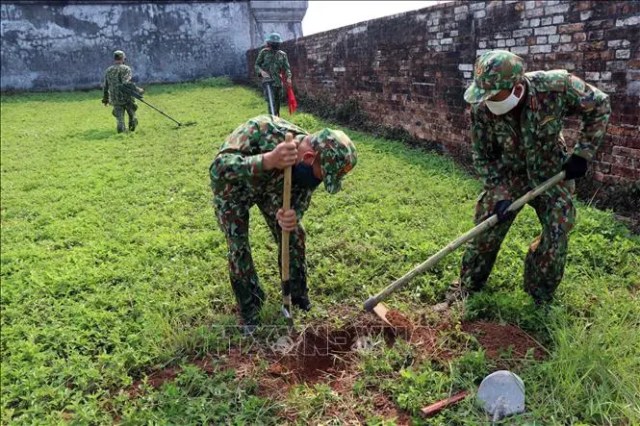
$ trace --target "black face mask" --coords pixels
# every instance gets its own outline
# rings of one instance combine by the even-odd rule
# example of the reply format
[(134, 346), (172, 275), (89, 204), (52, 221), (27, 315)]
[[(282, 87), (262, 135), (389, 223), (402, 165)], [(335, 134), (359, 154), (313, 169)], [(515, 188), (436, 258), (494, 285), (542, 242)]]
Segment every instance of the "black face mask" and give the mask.
[(313, 172), (313, 166), (308, 164), (301, 162), (295, 165), (292, 169), (292, 175), (293, 181), (299, 186), (303, 188), (309, 189), (313, 189), (317, 188), (322, 181), (322, 179), (318, 179)]
[(268, 43), (269, 46), (274, 50), (279, 50), (280, 44), (281, 43)]

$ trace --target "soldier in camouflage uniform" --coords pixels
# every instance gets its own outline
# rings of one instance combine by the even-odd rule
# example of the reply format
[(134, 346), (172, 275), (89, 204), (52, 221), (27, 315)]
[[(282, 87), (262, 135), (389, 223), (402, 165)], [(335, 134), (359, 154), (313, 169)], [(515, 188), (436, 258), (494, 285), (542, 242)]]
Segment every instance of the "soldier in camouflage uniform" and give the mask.
[(287, 80), (287, 84), (291, 85), (291, 79), (292, 75), (287, 55), (284, 51), (278, 49), (282, 41), (281, 36), (277, 33), (273, 33), (268, 36), (266, 42), (267, 46), (260, 51), (256, 59), (255, 66), (255, 73), (265, 79), (270, 79), (273, 88), (274, 104), (275, 113), (279, 116), (281, 102), (284, 96), (284, 90), (281, 78), (281, 73), (284, 72)]
[[(356, 148), (346, 134), (338, 130), (324, 129), (311, 135), (301, 128), (279, 117), (268, 115), (260, 115), (241, 125), (228, 137), (210, 166), (210, 177), (214, 197), (213, 201), (218, 222), (227, 239), (230, 280), (247, 332), (251, 332), (258, 322), (258, 315), (265, 296), (260, 286), (252, 258), (249, 242), (249, 209), (257, 204), (279, 246), (283, 229), (291, 232), (290, 249), (290, 275), (292, 303), (305, 311), (310, 308), (306, 277), (305, 246), (305, 232), (300, 222), (310, 203), (313, 191), (322, 181), (330, 194), (340, 191), (342, 178), (357, 164)], [(292, 165), (292, 175), (291, 210), (282, 211), (283, 174), (282, 169)], [(286, 132), (294, 134), (294, 142), (284, 143)]]
[[(480, 55), (475, 64), (474, 81), (464, 94), (465, 101), (471, 104), (473, 161), (484, 183), (484, 189), (476, 205), (475, 222), (479, 223), (493, 213), (498, 215), (499, 224), (471, 242), (464, 253), (459, 283), (464, 291), (480, 290), (487, 281), (502, 242), (517, 214), (505, 212), (512, 201), (562, 170), (567, 171), (565, 180), (529, 203), (535, 209), (542, 226), (542, 233), (531, 244), (525, 261), (524, 276), (524, 288), (537, 304), (549, 303), (563, 276), (568, 246), (568, 235), (574, 224), (576, 214), (572, 196), (576, 179), (585, 175), (588, 164), (603, 141), (610, 113), (609, 98), (605, 93), (564, 70), (525, 72), (522, 58), (507, 51), (496, 50)], [(568, 115), (579, 115), (583, 125), (580, 138), (569, 156), (562, 133), (564, 117)]]
[(106, 106), (110, 103), (113, 107), (112, 114), (116, 117), (117, 123), (117, 133), (125, 132), (125, 120), (124, 118), (125, 110), (129, 118), (129, 130), (134, 131), (138, 123), (135, 113), (138, 107), (135, 102), (133, 94), (138, 94), (140, 97), (144, 90), (136, 86), (131, 80), (132, 76), (132, 72), (130, 67), (124, 64), (126, 57), (124, 52), (117, 49), (114, 53), (114, 64), (106, 69), (103, 86), (104, 86), (102, 103)]

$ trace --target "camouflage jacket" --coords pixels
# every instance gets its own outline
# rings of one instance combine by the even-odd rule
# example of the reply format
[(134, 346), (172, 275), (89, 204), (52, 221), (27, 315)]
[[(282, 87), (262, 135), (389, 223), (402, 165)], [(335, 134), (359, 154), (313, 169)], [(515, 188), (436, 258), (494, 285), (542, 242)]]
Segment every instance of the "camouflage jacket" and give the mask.
[(474, 164), (484, 182), (485, 189), (496, 191), (506, 199), (521, 195), (509, 193), (510, 182), (525, 179), (532, 186), (538, 185), (560, 171), (568, 156), (567, 149), (562, 133), (564, 117), (568, 115), (578, 115), (582, 121), (581, 135), (572, 152), (591, 161), (604, 138), (610, 113), (609, 97), (598, 89), (563, 70), (529, 72), (525, 74), (527, 88), (525, 104), (521, 110), (519, 120), (510, 113), (499, 116), (492, 114), (483, 102), (473, 105), (471, 113), (472, 122), (471, 133)]
[(131, 91), (137, 93), (138, 89), (136, 85), (130, 81), (132, 77), (132, 72), (130, 67), (123, 64), (115, 64), (106, 69), (103, 85), (103, 102), (108, 100), (111, 105), (123, 105), (134, 101), (131, 95)]
[[(251, 119), (234, 130), (232, 134), (228, 136), (209, 168), (211, 183), (215, 196), (224, 198), (245, 205), (252, 205), (259, 199), (263, 197), (269, 197), (271, 202), (282, 206), (282, 197), (284, 176), (282, 170), (274, 170), (264, 171), (263, 166), (263, 155), (273, 150), (277, 144), (285, 140), (286, 133), (291, 132), (298, 141), (308, 134), (305, 130), (277, 116), (263, 115)], [(313, 190), (298, 187), (293, 181), (292, 185), (291, 204), (300, 220), (308, 207)]]
[(258, 55), (255, 64), (255, 72), (257, 76), (261, 76), (260, 70), (263, 70), (269, 73), (275, 87), (281, 87), (282, 85), (280, 74), (282, 70), (284, 70), (287, 78), (291, 78), (292, 76), (288, 59), (287, 54), (280, 50), (274, 51), (269, 48), (263, 48)]

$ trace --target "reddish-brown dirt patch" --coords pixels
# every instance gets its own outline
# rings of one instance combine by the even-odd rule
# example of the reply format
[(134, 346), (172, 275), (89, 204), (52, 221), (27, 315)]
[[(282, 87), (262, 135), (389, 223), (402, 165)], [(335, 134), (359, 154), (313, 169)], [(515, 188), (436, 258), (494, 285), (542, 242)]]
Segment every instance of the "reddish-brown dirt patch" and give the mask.
[[(226, 354), (189, 359), (188, 363), (193, 364), (209, 374), (213, 374), (217, 371), (233, 369), (238, 379), (254, 376), (258, 382), (258, 395), (278, 400), (285, 400), (291, 386), (300, 383), (316, 383), (321, 381), (328, 384), (345, 399), (357, 404), (352, 393), (353, 382), (357, 379), (359, 373), (352, 368), (358, 345), (366, 346), (368, 342), (381, 342), (380, 337), (390, 347), (400, 338), (407, 341), (416, 347), (421, 358), (443, 357), (444, 352), (438, 348), (436, 343), (439, 331), (448, 326), (434, 327), (415, 325), (410, 319), (396, 311), (389, 311), (387, 317), (393, 328), (372, 314), (361, 315), (343, 327), (335, 329), (324, 325), (306, 328), (298, 335), (289, 336), (293, 344), (290, 350), (285, 353), (275, 351), (267, 345), (258, 344), (248, 354), (237, 348), (232, 348)], [(384, 394), (374, 396), (373, 406), (376, 414), (388, 419), (395, 418), (398, 424), (409, 424), (409, 416), (398, 409)], [(151, 387), (156, 388), (178, 376), (182, 370), (179, 366), (172, 366), (150, 373), (145, 380)], [(142, 386), (143, 380), (138, 380), (126, 390), (131, 398), (138, 397), (144, 392)], [(268, 366), (263, 373), (257, 374), (261, 364), (265, 360)]]
[(282, 358), (281, 363), (293, 373), (300, 381), (311, 382), (317, 381), (324, 373), (333, 373), (339, 369), (344, 368), (346, 364), (346, 356), (351, 352), (351, 348), (355, 341), (355, 336), (351, 330), (347, 329), (331, 330), (326, 328), (307, 329), (301, 336), (294, 350)]
[(435, 326), (431, 326), (418, 324), (414, 324), (409, 318), (397, 311), (389, 311), (386, 316), (388, 321), (395, 327), (392, 329), (393, 335), (393, 341), (395, 341), (395, 336), (400, 337), (410, 342), (417, 350), (419, 358), (437, 359), (446, 361), (454, 356), (452, 352), (446, 349), (438, 346), (438, 336), (441, 331), (451, 327), (449, 323), (445, 321)]
[(373, 405), (377, 415), (382, 417), (388, 420), (395, 419), (395, 424), (403, 426), (409, 425), (411, 421), (411, 417), (405, 412), (397, 408), (395, 404), (384, 394), (378, 394), (374, 396)]
[(499, 359), (504, 354), (510, 352), (513, 360), (524, 358), (529, 350), (533, 349), (534, 358), (538, 360), (544, 359), (546, 352), (544, 348), (535, 340), (529, 335), (517, 326), (506, 324), (505, 325), (482, 321), (462, 323), (462, 330), (474, 336), (485, 350), (488, 357), (495, 360)]
[(413, 331), (414, 327), (412, 322), (404, 315), (397, 311), (389, 310), (386, 316), (387, 320), (392, 324), (395, 329), (397, 334), (405, 337), (409, 335)]
[[(179, 367), (175, 366), (173, 367), (169, 367), (156, 371), (149, 375), (146, 379), (148, 385), (155, 389), (159, 387), (164, 383), (173, 380), (183, 370)], [(126, 391), (131, 399), (140, 396), (143, 392), (142, 386), (145, 380), (136, 380)]]
[[(232, 369), (236, 371), (236, 377), (240, 378), (245, 377), (250, 374), (255, 367), (257, 357), (244, 355), (238, 349), (231, 349), (228, 354), (220, 358), (209, 357), (201, 358), (192, 358), (188, 360), (188, 363), (196, 366), (208, 374), (212, 374), (217, 371), (224, 369)], [(151, 388), (156, 389), (160, 387), (165, 383), (174, 380), (182, 371), (181, 366), (169, 366), (153, 372), (146, 377), (146, 382)], [(144, 393), (143, 387), (144, 379), (137, 380), (129, 387), (124, 391), (132, 398), (136, 398)]]

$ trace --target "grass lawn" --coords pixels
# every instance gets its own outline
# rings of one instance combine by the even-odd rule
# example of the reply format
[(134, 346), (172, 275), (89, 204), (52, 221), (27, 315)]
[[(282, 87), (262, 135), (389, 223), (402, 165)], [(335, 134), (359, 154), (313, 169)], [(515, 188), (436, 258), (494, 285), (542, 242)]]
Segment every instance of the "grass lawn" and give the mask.
[[(1, 372), (2, 424), (284, 424), (404, 423), (449, 425), (486, 423), (487, 419), (471, 397), (427, 420), (420, 417), (420, 408), (464, 389), (474, 392), (485, 374), (506, 366), (520, 375), (526, 385), (527, 411), (503, 424), (640, 424), (640, 301), (640, 237), (632, 235), (609, 213), (578, 205), (578, 222), (572, 234), (565, 277), (550, 312), (538, 312), (522, 289), (523, 257), (540, 228), (532, 208), (524, 208), (505, 241), (487, 288), (444, 316), (433, 313), (428, 306), (441, 300), (446, 287), (458, 275), (461, 250), (449, 255), (434, 270), (418, 278), (389, 300), (389, 305), (430, 337), (422, 340), (399, 335), (393, 344), (381, 340), (389, 333), (371, 334), (368, 349), (346, 353), (325, 369), (298, 374), (301, 366), (273, 358), (272, 343), (285, 324), (280, 314), (277, 249), (258, 211), (252, 211), (251, 230), (253, 254), (268, 300), (262, 313), (265, 326), (254, 339), (242, 339), (236, 329), (235, 303), (227, 275), (226, 243), (214, 220), (207, 168), (225, 137), (244, 120), (264, 112), (265, 103), (256, 92), (218, 78), (194, 84), (148, 86), (145, 99), (180, 121), (196, 120), (198, 125), (180, 128), (143, 104), (138, 110), (140, 125), (134, 134), (116, 134), (111, 109), (101, 106), (99, 91), (2, 96), (1, 111)], [(359, 149), (359, 163), (346, 180), (343, 191), (331, 197), (320, 187), (303, 221), (308, 234), (307, 252), (313, 312), (295, 317), (299, 330), (311, 325), (335, 331), (358, 325), (371, 328), (373, 316), (362, 312), (362, 302), (471, 227), (473, 207), (482, 185), (445, 157), (408, 148), (401, 143), (347, 130)], [(310, 131), (329, 125), (308, 114), (297, 113), (290, 119)], [(505, 332), (506, 347), (492, 347), (485, 333), (497, 327)], [(518, 336), (532, 343), (525, 354), (507, 344)]]

